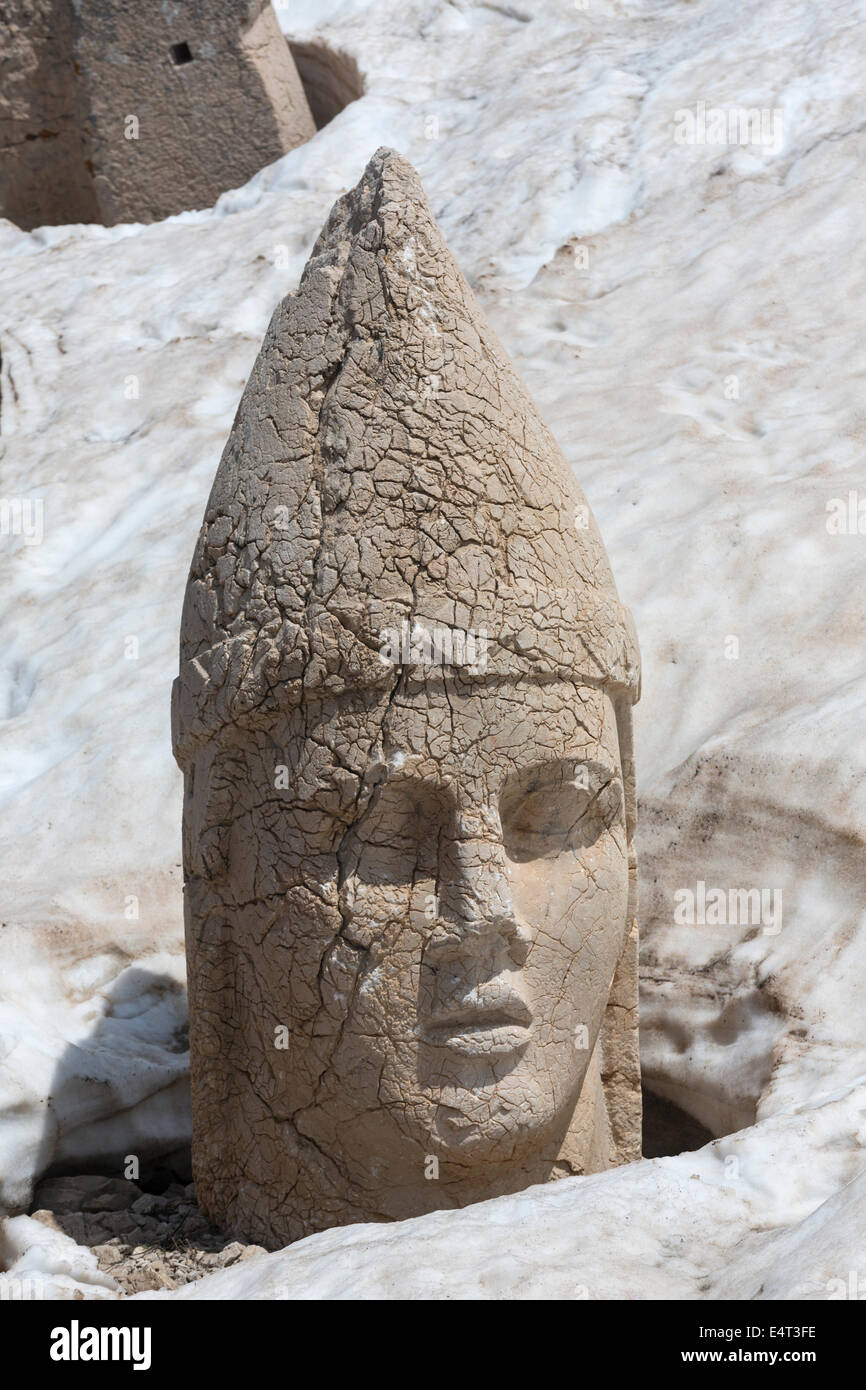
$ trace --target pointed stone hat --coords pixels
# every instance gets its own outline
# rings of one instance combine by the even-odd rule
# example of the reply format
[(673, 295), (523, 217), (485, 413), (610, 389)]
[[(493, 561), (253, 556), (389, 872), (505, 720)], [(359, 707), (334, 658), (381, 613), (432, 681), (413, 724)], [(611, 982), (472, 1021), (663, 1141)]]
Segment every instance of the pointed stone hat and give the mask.
[(639, 655), (630, 616), (619, 602), (602, 541), (584, 497), (443, 240), (414, 169), (399, 154), (380, 148), (355, 188), (336, 202), (296, 290), (278, 305), (244, 394), (214, 482), (190, 573), (182, 622), (180, 675), (174, 690), (174, 744), (182, 767), (198, 747), (236, 726), (258, 727), (303, 701), (394, 684), (394, 666), (418, 664), (418, 629), (467, 637), (450, 648), (449, 680), (562, 678), (611, 690), (621, 708), (639, 697)]

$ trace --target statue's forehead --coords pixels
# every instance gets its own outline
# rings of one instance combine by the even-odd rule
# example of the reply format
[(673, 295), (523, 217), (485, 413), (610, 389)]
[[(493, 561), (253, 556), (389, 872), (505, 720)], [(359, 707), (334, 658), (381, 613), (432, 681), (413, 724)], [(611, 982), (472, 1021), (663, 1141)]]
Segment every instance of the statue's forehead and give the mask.
[(380, 745), (390, 774), (435, 776), (438, 767), (461, 776), (491, 773), (500, 777), (517, 770), (543, 764), (585, 759), (600, 759), (613, 766), (618, 766), (618, 743), (615, 713), (608, 695), (600, 689), (567, 685), (533, 692), (535, 698), (527, 699), (527, 685), (521, 684), (459, 700), (434, 698), (407, 705), (395, 701), (389, 709)]
[[(431, 680), (425, 683), (403, 682), (388, 698), (384, 707), (370, 708), (370, 719), (385, 727), (448, 723), (471, 725), (477, 720), (487, 727), (527, 723), (533, 726), (556, 725), (568, 731), (576, 721), (591, 724), (599, 729), (612, 718), (612, 703), (606, 691), (600, 687), (559, 680), (492, 680), (469, 682)], [(358, 715), (354, 708), (336, 702), (326, 715), (339, 720), (357, 721)]]
[(618, 765), (618, 734), (613, 703), (604, 689), (567, 682), (520, 682), (456, 687), (441, 683), (400, 689), (390, 698), (369, 703), (341, 699), (319, 706), (307, 706), (276, 722), (263, 741), (268, 747), (291, 748), (295, 765), (337, 762), (358, 771), (374, 763), (394, 773), (429, 775), (437, 765), (477, 773), (498, 768), (505, 770), (559, 759), (604, 757), (610, 766)]

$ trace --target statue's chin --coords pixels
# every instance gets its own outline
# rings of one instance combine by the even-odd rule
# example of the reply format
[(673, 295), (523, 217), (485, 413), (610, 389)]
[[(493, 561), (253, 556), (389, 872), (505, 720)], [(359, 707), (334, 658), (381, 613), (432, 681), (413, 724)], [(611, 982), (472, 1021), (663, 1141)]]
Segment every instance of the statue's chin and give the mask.
[(521, 1161), (531, 1154), (547, 1147), (548, 1141), (558, 1130), (567, 1126), (567, 1117), (554, 1110), (548, 1098), (539, 1096), (537, 1105), (531, 1104), (532, 1098), (520, 1085), (512, 1089), (500, 1086), (491, 1096), (449, 1087), (436, 1106), (434, 1129), (435, 1149), (441, 1154), (449, 1154), (460, 1161), (503, 1163), (508, 1164)]

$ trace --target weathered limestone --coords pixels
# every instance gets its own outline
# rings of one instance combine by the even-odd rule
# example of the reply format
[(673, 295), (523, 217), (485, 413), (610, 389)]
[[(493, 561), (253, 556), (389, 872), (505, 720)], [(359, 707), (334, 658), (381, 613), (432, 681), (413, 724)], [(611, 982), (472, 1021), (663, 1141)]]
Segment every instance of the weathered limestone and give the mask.
[(196, 1185), (204, 1213), (236, 1235), (272, 1248), (312, 1231), (348, 1221), (393, 1219), (490, 1197), (558, 1176), (590, 1172), (640, 1156), (632, 704), (638, 693), (638, 653), (629, 616), (619, 603), (602, 543), (580, 490), (445, 245), (411, 166), (384, 149), (330, 215), (297, 290), (277, 308), (246, 390), (212, 490), (188, 582), (173, 703), (174, 751), (185, 772), (184, 846)]
[(28, 231), (37, 225), (97, 221), (101, 220), (91, 170), (87, 167), (87, 91), (73, 66), (76, 37), (75, 13), (70, 0), (7, 0), (0, 11), (0, 214)]
[(312, 136), (316, 131), (295, 65), (269, 0), (186, 0), (182, 6), (148, 0), (9, 0), (0, 13), (0, 213), (27, 229), (46, 223), (152, 221), (186, 209), (211, 206), (222, 191), (245, 183), (253, 173)]

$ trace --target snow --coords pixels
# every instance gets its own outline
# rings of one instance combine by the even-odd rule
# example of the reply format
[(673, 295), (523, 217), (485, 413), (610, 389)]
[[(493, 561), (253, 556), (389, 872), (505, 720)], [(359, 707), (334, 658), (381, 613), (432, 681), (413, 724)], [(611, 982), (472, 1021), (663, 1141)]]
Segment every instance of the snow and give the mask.
[[(715, 1142), (697, 1153), (643, 1162), (593, 1177), (564, 1180), (454, 1212), (442, 1212), (392, 1225), (358, 1225), (312, 1236), (285, 1250), (252, 1258), (175, 1292), (139, 1294), (138, 1299), (570, 1299), (574, 1300), (810, 1298), (835, 1299), (866, 1294), (862, 1257), (866, 1235), (865, 1176), (855, 1177), (862, 1160), (855, 1139), (841, 1140), (852, 1120), (863, 1143), (864, 1086), (820, 1112), (770, 1121), (763, 1127)], [(840, 1146), (831, 1159), (826, 1146), (832, 1132)]]
[(0, 1241), (0, 1300), (10, 1301), (118, 1298), (119, 1290), (115, 1280), (99, 1269), (96, 1255), (79, 1245), (70, 1237), (27, 1216), (21, 1215), (4, 1221)]
[[(33, 1177), (53, 1162), (96, 1163), (167, 1153), (188, 1139), (179, 837), (181, 787), (170, 753), (168, 708), (185, 574), (222, 445), (274, 303), (294, 285), (329, 207), (383, 143), (414, 162), (448, 241), (586, 490), (641, 637), (645, 678), (636, 731), (641, 804), (642, 1047), (647, 1081), (721, 1137), (707, 1149), (400, 1225), (331, 1232), (215, 1275), (178, 1297), (341, 1294), (437, 1296), (700, 1297), (824, 1297), (863, 1268), (862, 1157), (866, 1055), (861, 997), (866, 961), (863, 828), (866, 821), (864, 535), (828, 531), (828, 503), (866, 492), (862, 460), (864, 366), (861, 221), (863, 0), (776, 0), (744, 9), (713, 0), (594, 0), (585, 11), (564, 0), (496, 6), (465, 0), (295, 0), (277, 11), (284, 29), (354, 56), (367, 90), (311, 141), (206, 209), (145, 227), (53, 227), (26, 234), (0, 221), (0, 438), (3, 498), (43, 503), (44, 538), (0, 534), (0, 811), (0, 972), (0, 1200), (25, 1206)], [(698, 884), (781, 891), (783, 928), (676, 924), (676, 893)], [(706, 106), (781, 111), (780, 147), (676, 143), (676, 112)]]

